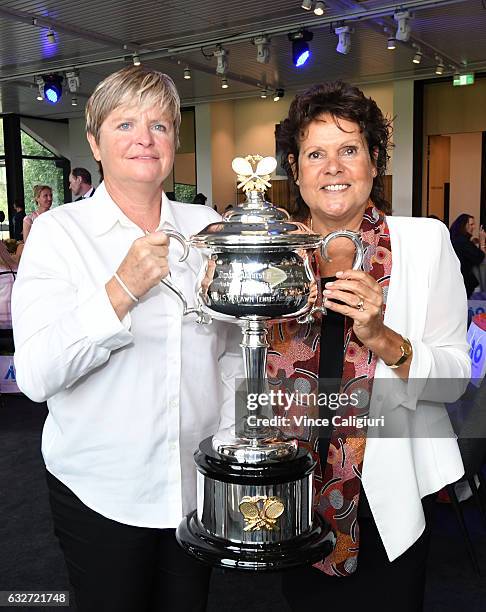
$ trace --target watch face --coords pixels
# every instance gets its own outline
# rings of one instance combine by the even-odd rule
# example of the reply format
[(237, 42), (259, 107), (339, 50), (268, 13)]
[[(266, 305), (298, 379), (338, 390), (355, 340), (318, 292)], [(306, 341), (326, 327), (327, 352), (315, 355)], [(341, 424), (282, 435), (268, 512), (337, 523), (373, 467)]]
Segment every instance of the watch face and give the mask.
[(400, 347), (402, 354), (401, 356), (395, 364), (388, 366), (393, 369), (398, 367), (404, 363), (412, 353), (412, 346), (410, 342), (407, 338), (403, 338), (403, 341)]
[(412, 346), (409, 340), (405, 338), (402, 346), (403, 348), (404, 356), (408, 357), (409, 356), (411, 355), (412, 351)]

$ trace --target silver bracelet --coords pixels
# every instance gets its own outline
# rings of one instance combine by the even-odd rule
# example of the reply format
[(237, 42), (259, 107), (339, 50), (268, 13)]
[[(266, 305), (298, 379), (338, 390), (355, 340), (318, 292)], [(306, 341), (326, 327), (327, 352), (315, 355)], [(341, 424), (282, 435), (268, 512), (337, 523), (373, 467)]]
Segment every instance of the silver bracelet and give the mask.
[(138, 298), (130, 291), (126, 285), (121, 279), (117, 273), (115, 271), (114, 276), (116, 280), (117, 280), (119, 284), (126, 293), (132, 300), (132, 301), (136, 303), (139, 302), (139, 298)]

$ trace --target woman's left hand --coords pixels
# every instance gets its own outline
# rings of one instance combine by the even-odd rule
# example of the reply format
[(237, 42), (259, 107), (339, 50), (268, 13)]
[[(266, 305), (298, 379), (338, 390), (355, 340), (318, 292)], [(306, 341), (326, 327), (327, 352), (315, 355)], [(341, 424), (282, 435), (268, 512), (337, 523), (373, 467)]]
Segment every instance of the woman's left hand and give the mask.
[[(336, 272), (337, 281), (326, 283), (324, 290), (324, 307), (349, 317), (353, 318), (353, 329), (358, 339), (371, 350), (383, 340), (386, 332), (386, 328), (383, 322), (382, 310), (383, 304), (383, 295), (382, 288), (368, 273), (351, 269), (343, 272)], [(336, 303), (336, 300), (344, 303), (342, 304)]]

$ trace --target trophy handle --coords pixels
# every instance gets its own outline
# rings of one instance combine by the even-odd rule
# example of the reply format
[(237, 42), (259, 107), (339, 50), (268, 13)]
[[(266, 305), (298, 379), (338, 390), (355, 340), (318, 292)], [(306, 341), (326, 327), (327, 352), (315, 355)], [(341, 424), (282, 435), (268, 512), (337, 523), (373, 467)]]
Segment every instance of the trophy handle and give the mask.
[(320, 248), (323, 258), (330, 262), (331, 260), (327, 254), (327, 249), (330, 242), (332, 240), (339, 237), (344, 237), (349, 239), (354, 243), (356, 251), (352, 267), (354, 271), (361, 268), (364, 257), (364, 251), (361, 239), (359, 233), (348, 230), (339, 230), (330, 233), (324, 237)]
[(324, 315), (328, 314), (327, 313), (327, 309), (323, 306), (319, 306), (315, 307), (312, 307), (308, 313), (301, 316), (297, 318), (297, 323), (302, 324), (313, 323), (316, 313), (319, 312)]
[[(359, 233), (348, 230), (339, 230), (330, 233), (323, 238), (320, 248), (323, 258), (330, 262), (331, 260), (327, 254), (327, 249), (330, 242), (332, 240), (339, 237), (345, 237), (349, 239), (354, 243), (356, 251), (352, 267), (355, 270), (360, 269), (362, 265), (364, 257), (364, 251), (361, 239)], [(305, 324), (312, 323), (315, 317), (316, 313), (327, 314), (327, 309), (323, 306), (313, 306), (309, 312), (299, 317), (296, 321), (300, 324)]]
[[(200, 307), (188, 307), (187, 301), (181, 290), (168, 278), (164, 278), (160, 282), (171, 290), (180, 300), (183, 306), (183, 316), (194, 313), (198, 315), (197, 322), (201, 324), (207, 324), (211, 323), (211, 317), (205, 314)], [(184, 262), (188, 257), (190, 250), (190, 244), (183, 235), (176, 231), (172, 230), (162, 230), (166, 235), (178, 241), (182, 246), (184, 250), (182, 256), (179, 260), (179, 262)]]

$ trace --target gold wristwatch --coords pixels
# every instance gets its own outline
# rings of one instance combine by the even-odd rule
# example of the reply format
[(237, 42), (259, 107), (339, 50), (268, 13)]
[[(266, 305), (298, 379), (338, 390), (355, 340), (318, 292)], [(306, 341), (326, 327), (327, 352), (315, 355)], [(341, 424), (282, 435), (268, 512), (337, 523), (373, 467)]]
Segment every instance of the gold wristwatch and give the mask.
[(400, 346), (401, 354), (400, 358), (393, 364), (388, 366), (392, 369), (396, 369), (407, 361), (407, 360), (412, 354), (412, 346), (408, 338), (402, 337), (402, 342)]

